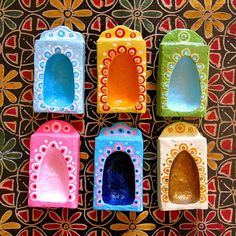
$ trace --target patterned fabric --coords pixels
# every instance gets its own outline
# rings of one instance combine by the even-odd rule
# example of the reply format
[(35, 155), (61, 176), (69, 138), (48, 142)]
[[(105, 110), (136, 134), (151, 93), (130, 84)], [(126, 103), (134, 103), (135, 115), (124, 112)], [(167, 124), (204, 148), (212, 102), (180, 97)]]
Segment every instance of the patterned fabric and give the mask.
[[(232, 236), (236, 235), (236, 122), (236, 103), (236, 0), (230, 0), (117, 0), (0, 0), (0, 165), (0, 235), (8, 236), (13, 235), (73, 236), (78, 235), (135, 236), (156, 235), (189, 235)], [(202, 36), (210, 47), (209, 103), (206, 117), (202, 119), (194, 118), (161, 118), (156, 116), (156, 91), (158, 49), (161, 39), (170, 30), (183, 27), (193, 29)], [(86, 106), (84, 115), (72, 115), (33, 113), (32, 102), (34, 41), (45, 30), (59, 25), (65, 25), (83, 33), (86, 41), (86, 81), (85, 88)], [(79, 205), (77, 210), (27, 208), (29, 145), (29, 137), (41, 124), (52, 119), (61, 119), (69, 122), (82, 134)], [(182, 120), (195, 124), (208, 140), (209, 200), (209, 210), (204, 210), (161, 212), (157, 205), (157, 177), (156, 140), (165, 126), (177, 120)], [(144, 139), (144, 209), (143, 213), (100, 211), (94, 211), (92, 207), (94, 156), (94, 140), (103, 127), (109, 126), (118, 121), (123, 121), (134, 127), (138, 127), (142, 131)], [(119, 23), (141, 31), (147, 45), (147, 103), (147, 112), (143, 114), (114, 114), (98, 115), (96, 109), (96, 41), (103, 30), (111, 28)]]

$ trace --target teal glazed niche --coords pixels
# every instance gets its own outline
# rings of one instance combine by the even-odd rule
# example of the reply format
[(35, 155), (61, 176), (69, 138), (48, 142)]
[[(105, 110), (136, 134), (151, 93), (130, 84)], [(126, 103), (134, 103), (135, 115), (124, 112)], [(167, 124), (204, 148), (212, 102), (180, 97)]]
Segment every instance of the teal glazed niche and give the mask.
[(141, 211), (143, 210), (143, 141), (141, 132), (136, 128), (131, 128), (124, 123), (119, 122), (108, 128), (103, 128), (99, 136), (95, 140), (95, 154), (94, 195), (93, 206), (96, 210)]
[(179, 60), (175, 66), (171, 76), (170, 81), (168, 93), (167, 107), (175, 112), (190, 112), (195, 110), (199, 108), (201, 103), (201, 91), (198, 71), (195, 64), (190, 57), (184, 56)]
[(73, 102), (74, 98), (74, 82), (73, 67), (71, 62), (68, 57), (60, 53), (56, 53), (49, 58), (46, 64), (44, 75), (43, 92), (43, 96), (45, 104), (49, 106), (56, 107), (66, 107), (70, 106)]
[(51, 30), (44, 31), (41, 35), (40, 39), (35, 42), (35, 58), (34, 63), (35, 67), (34, 76), (34, 112), (48, 112), (67, 113), (80, 114), (84, 113), (84, 77), (85, 55), (85, 42), (82, 34), (75, 32), (64, 26), (60, 26)]
[(200, 117), (205, 115), (207, 106), (208, 90), (209, 51), (209, 47), (198, 34), (191, 30), (185, 29), (177, 29), (170, 32), (165, 36), (160, 45), (158, 71), (157, 104), (157, 114), (160, 116), (170, 117), (175, 116), (187, 116)]

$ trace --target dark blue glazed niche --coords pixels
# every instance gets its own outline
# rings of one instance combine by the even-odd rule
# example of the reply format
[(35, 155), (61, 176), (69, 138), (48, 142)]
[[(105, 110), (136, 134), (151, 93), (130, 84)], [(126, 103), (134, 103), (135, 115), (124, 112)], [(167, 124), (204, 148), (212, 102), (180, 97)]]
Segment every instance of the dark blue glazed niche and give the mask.
[(58, 53), (51, 56), (47, 61), (44, 74), (43, 95), (44, 103), (50, 106), (55, 107), (65, 107), (69, 106), (73, 103), (74, 97), (74, 82), (73, 67), (71, 62), (69, 58), (62, 54)]
[(174, 111), (184, 112), (188, 112), (196, 110), (200, 107), (201, 99), (201, 91), (199, 78), (199, 74), (196, 66), (190, 57), (182, 57), (175, 66), (170, 79), (167, 104), (168, 108)]
[(104, 166), (103, 177), (102, 196), (104, 203), (112, 205), (129, 205), (133, 203), (135, 198), (135, 180), (134, 167), (130, 157), (127, 153), (118, 151), (109, 155), (107, 159)]

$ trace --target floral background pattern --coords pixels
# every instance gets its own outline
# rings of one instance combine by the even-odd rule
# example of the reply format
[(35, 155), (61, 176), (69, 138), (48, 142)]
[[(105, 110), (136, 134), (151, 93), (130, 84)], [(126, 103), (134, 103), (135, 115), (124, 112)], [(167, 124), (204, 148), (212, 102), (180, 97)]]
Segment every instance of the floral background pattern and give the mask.
[[(236, 111), (236, 0), (228, 0), (115, 0), (0, 0), (0, 235), (8, 236), (39, 235), (45, 236), (86, 235), (90, 236), (103, 235), (107, 236), (186, 235), (235, 236), (236, 232)], [(211, 49), (210, 58), (209, 90), (208, 109), (205, 118), (162, 118), (156, 116), (155, 91), (156, 87), (159, 44), (165, 34), (174, 28), (188, 28), (194, 30), (204, 38)], [(59, 25), (66, 25), (74, 30), (82, 32), (86, 41), (86, 80), (85, 87), (86, 103), (84, 115), (70, 115), (34, 113), (32, 107), (33, 68), (34, 42), (43, 31)], [(82, 135), (79, 204), (76, 210), (27, 208), (29, 144), (30, 135), (42, 124), (50, 119), (61, 119), (71, 123)], [(157, 207), (157, 179), (156, 140), (165, 126), (177, 120), (184, 120), (197, 125), (200, 131), (208, 139), (209, 203), (209, 210), (176, 211), (162, 212)], [(96, 211), (92, 209), (94, 139), (103, 127), (109, 126), (118, 121), (123, 121), (141, 130), (144, 138), (144, 211), (140, 213), (103, 211)], [(143, 114), (112, 114), (100, 115), (96, 113), (96, 41), (102, 31), (113, 27), (118, 24), (122, 24), (141, 31), (147, 46), (147, 112)]]

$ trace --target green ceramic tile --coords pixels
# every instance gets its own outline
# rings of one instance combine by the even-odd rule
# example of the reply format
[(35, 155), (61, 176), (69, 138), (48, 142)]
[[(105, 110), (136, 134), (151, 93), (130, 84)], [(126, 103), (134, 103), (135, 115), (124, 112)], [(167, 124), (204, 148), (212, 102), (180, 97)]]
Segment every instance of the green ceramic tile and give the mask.
[(209, 58), (209, 47), (199, 35), (192, 30), (184, 29), (177, 29), (168, 33), (161, 42), (159, 55), (157, 93), (157, 115), (166, 117), (183, 116), (201, 117), (205, 115), (207, 106), (208, 92), (208, 80)]

